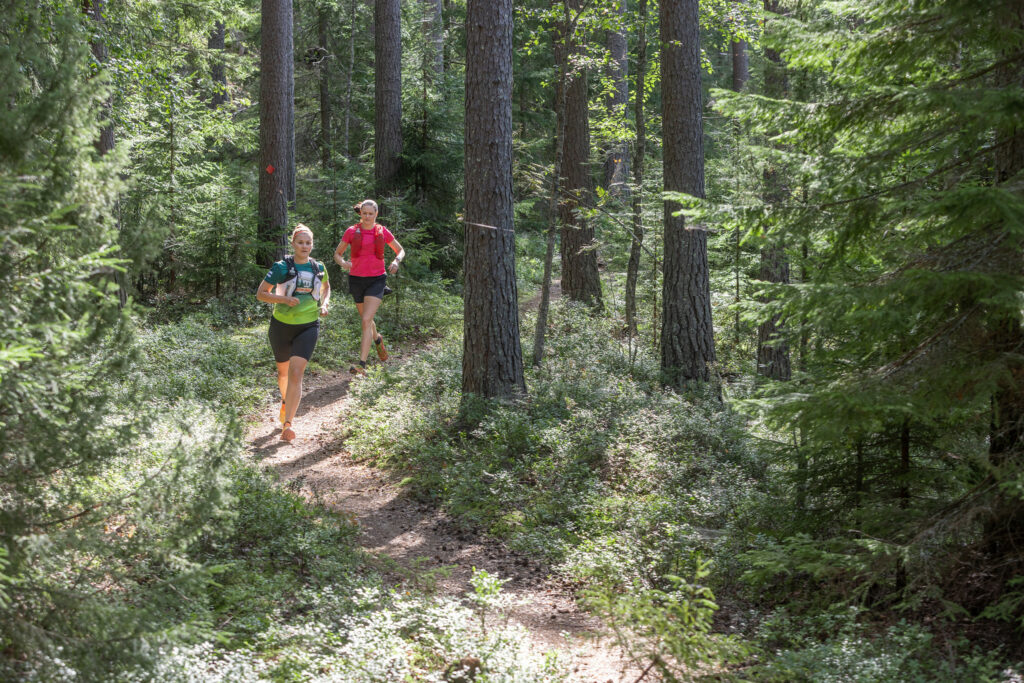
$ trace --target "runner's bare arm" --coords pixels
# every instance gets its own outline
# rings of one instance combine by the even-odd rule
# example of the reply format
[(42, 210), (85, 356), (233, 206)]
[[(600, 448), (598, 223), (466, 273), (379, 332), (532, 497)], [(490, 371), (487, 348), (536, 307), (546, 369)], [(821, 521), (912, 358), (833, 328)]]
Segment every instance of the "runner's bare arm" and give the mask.
[(346, 261), (344, 258), (345, 251), (350, 246), (348, 242), (342, 240), (336, 249), (334, 255), (335, 262), (343, 269), (347, 271), (351, 269), (352, 265), (352, 261)]
[(322, 285), (321, 289), (320, 312), (320, 317), (326, 316), (328, 312), (331, 290), (329, 281), (325, 281)]
[(291, 307), (297, 305), (299, 302), (298, 298), (275, 294), (271, 291), (274, 285), (263, 280), (260, 284), (256, 293), (256, 297), (259, 301), (272, 304), (284, 304)]
[(397, 239), (393, 239), (389, 245), (396, 254), (396, 258), (391, 264), (388, 269), (391, 274), (395, 274), (402, 261), (405, 257), (405, 251)]

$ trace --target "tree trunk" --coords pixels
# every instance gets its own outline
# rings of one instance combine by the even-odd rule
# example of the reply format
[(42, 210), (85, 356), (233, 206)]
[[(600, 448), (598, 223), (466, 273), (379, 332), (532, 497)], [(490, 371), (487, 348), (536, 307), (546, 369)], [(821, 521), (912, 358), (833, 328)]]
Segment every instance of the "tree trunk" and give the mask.
[[(562, 279), (561, 285), (564, 295), (573, 300), (585, 303), (597, 308), (601, 308), (601, 290), (593, 228), (579, 210), (588, 208), (592, 203), (593, 189), (589, 163), (590, 158), (589, 110), (587, 74), (585, 69), (575, 69), (568, 75), (566, 89), (565, 134), (562, 142), (565, 168), (565, 196), (560, 206)], [(572, 53), (583, 53), (574, 36), (569, 35)], [(581, 7), (581, 0), (568, 0), (571, 9), (578, 14)]]
[[(897, 494), (899, 510), (907, 511), (910, 504), (910, 476), (911, 468), (910, 445), (910, 425), (908, 419), (904, 419), (900, 431), (900, 462), (898, 471), (899, 485)], [(895, 591), (901, 595), (907, 586), (908, 580), (906, 565), (902, 558), (897, 558), (895, 570)]]
[(463, 393), (492, 398), (506, 398), (525, 393), (524, 371), (520, 341), (513, 221), (512, 169), (512, 0), (468, 0), (466, 31), (467, 37), (465, 127), (465, 272), (464, 313)]
[[(663, 327), (661, 346), (661, 366), (668, 382), (681, 388), (693, 381), (707, 382), (711, 377), (711, 365), (716, 361), (711, 308), (706, 231), (700, 226), (687, 226), (684, 217), (672, 215), (681, 208), (677, 203), (666, 201), (664, 207), (664, 246)], [(664, 150), (664, 187), (666, 191), (682, 192), (700, 198), (704, 197), (704, 165), (702, 119), (702, 103), (698, 0), (663, 0), (660, 6), (661, 29)]]
[(443, 7), (442, 0), (421, 0), (424, 5), (424, 20), (426, 37), (432, 46), (432, 66), (435, 77), (439, 78), (443, 75), (445, 66), (444, 53), (444, 38)]
[[(625, 0), (620, 0), (617, 10), (621, 24), (617, 29), (608, 31), (605, 41), (611, 57), (611, 75), (615, 84), (615, 88), (607, 103), (610, 117), (622, 122), (621, 128), (625, 128), (627, 104), (629, 99), (628, 86), (628, 52), (626, 35), (622, 26), (625, 22)], [(613, 145), (606, 155), (603, 178), (603, 187), (613, 196), (628, 196), (628, 183), (630, 160), (629, 144), (624, 140)]]
[[(1006, 368), (992, 399), (989, 439), (989, 458), (999, 480), (1005, 482), (1019, 476), (1024, 462), (1024, 349), (1024, 323), (1017, 298), (1012, 297), (1002, 304), (989, 304), (987, 326), (992, 350), (998, 362), (1004, 363)], [(1001, 495), (985, 528), (990, 553), (1000, 558), (1015, 554), (1019, 559), (1024, 542), (1024, 501), (1018, 489), (1008, 488)], [(997, 130), (997, 138), (1004, 143), (997, 148), (995, 163), (996, 184), (1017, 183), (1024, 166), (1024, 124), (1017, 122), (1010, 130)], [(1009, 243), (999, 256), (1005, 262), (1000, 266), (1006, 276), (1015, 276), (1024, 271), (1024, 253), (1019, 238)], [(996, 77), (998, 86), (1007, 91), (1024, 89), (1024, 73), (1019, 59), (1010, 62), (998, 70)], [(1018, 15), (1018, 30), (1024, 23), (1024, 9)], [(1002, 230), (1014, 230), (1009, 226), (1001, 226)]]
[[(732, 59), (732, 89), (736, 92), (743, 92), (749, 80), (749, 59), (746, 41), (731, 41), (730, 47)], [(734, 341), (738, 348), (741, 335), (741, 325), (739, 305), (741, 298), (740, 282), (741, 278), (741, 228), (738, 222), (734, 230), (734, 302), (736, 306), (734, 317)], [(736, 149), (740, 149), (742, 131), (740, 121), (734, 121), (733, 130), (736, 140)]]
[[(322, 58), (318, 67), (319, 85), (320, 112), (321, 134), (321, 165), (326, 170), (330, 168), (331, 146), (331, 109), (328, 82), (327, 61)], [(327, 53), (328, 37), (328, 15), (326, 9), (320, 8), (318, 16), (318, 44)]]
[(289, 118), (293, 110), (290, 104), (292, 89), (289, 81), (292, 59), (292, 11), (291, 0), (262, 0), (261, 8), (260, 103), (260, 152), (258, 214), (258, 236), (264, 244), (263, 263), (268, 266), (283, 257), (285, 252), (288, 219), (290, 146), (288, 140), (294, 128)]
[(396, 189), (397, 178), (400, 168), (400, 157), (403, 145), (402, 141), (401, 60), (402, 56), (401, 33), (401, 0), (376, 0), (374, 21), (375, 29), (375, 183), (377, 196), (382, 197)]
[[(295, 82), (294, 71), (294, 38), (295, 28), (294, 5), (292, 11), (291, 25), (289, 29), (289, 54), (286, 62), (287, 70), (287, 76), (285, 82), (288, 90), (287, 99), (288, 110), (287, 119), (288, 130), (286, 136), (288, 164), (287, 183), (287, 198), (290, 210), (294, 210), (296, 199), (296, 174), (297, 170), (295, 148), (295, 128), (294, 124), (295, 116), (294, 87)], [(290, 4), (294, 0), (287, 0)]]
[(732, 71), (732, 89), (736, 92), (741, 92), (745, 89), (746, 85), (749, 80), (749, 60), (746, 41), (740, 40), (731, 41)]
[[(102, 34), (104, 21), (103, 12), (103, 0), (86, 0), (83, 4), (83, 11), (95, 24), (96, 36), (90, 43), (90, 48), (97, 64), (102, 65), (106, 64), (108, 57), (108, 49), (100, 34)], [(94, 147), (101, 156), (105, 155), (114, 149), (115, 142), (113, 124), (111, 120), (113, 101), (112, 95), (104, 103), (102, 107), (103, 114), (102, 118), (107, 122), (100, 130), (100, 134), (94, 143)]]
[(357, 0), (351, 0), (350, 13), (349, 48), (349, 62), (346, 76), (345, 101), (345, 109), (343, 129), (343, 151), (346, 157), (351, 159), (350, 144), (350, 128), (352, 99), (353, 77), (355, 62), (355, 45), (357, 10)]
[[(563, 161), (563, 147), (562, 142), (565, 132), (565, 98), (568, 64), (568, 45), (567, 38), (574, 30), (574, 22), (570, 16), (568, 4), (562, 2), (563, 18), (560, 26), (555, 32), (553, 43), (553, 52), (556, 72), (554, 106), (556, 115), (554, 139), (553, 143), (554, 155), (545, 257), (541, 291), (541, 297), (536, 324), (533, 353), (533, 364), (538, 367), (543, 361), (546, 330), (549, 310), (552, 279), (554, 247), (558, 222), (558, 209), (561, 191), (561, 180)], [(556, 5), (552, 1), (552, 9)]]
[[(760, 324), (758, 328), (757, 370), (760, 375), (781, 381), (791, 380), (791, 367), (788, 341), (781, 337), (782, 327), (779, 316), (775, 315)], [(789, 284), (790, 278), (788, 261), (782, 248), (777, 246), (767, 246), (761, 250), (761, 261), (759, 279), (766, 282)]]
[[(791, 364), (788, 342), (783, 337), (783, 329), (779, 316), (773, 316), (760, 324), (758, 330), (757, 373), (775, 380), (788, 381), (791, 377)], [(760, 280), (777, 284), (790, 284), (789, 264), (784, 245), (771, 235), (771, 226), (766, 224), (765, 231), (766, 244), (761, 251)], [(788, 81), (784, 65), (778, 53), (766, 48), (765, 93), (767, 97), (779, 99), (788, 96)], [(765, 203), (769, 210), (769, 215), (774, 214), (770, 207), (782, 205), (789, 195), (781, 170), (772, 159), (763, 174)], [(769, 12), (778, 12), (778, 0), (765, 0), (764, 9)]]
[(633, 172), (634, 178), (634, 187), (632, 197), (632, 233), (625, 287), (625, 315), (627, 328), (631, 339), (637, 334), (636, 308), (636, 291), (644, 232), (642, 216), (642, 201), (646, 147), (646, 127), (644, 98), (647, 63), (647, 23), (648, 19), (647, 0), (639, 0), (638, 9), (638, 37), (636, 90), (634, 94), (634, 114), (636, 130), (636, 146)]
[(211, 51), (211, 80), (213, 84), (213, 91), (209, 106), (214, 109), (228, 101), (226, 72), (223, 54), (225, 47), (225, 26), (223, 22), (217, 22), (208, 37), (208, 47)]

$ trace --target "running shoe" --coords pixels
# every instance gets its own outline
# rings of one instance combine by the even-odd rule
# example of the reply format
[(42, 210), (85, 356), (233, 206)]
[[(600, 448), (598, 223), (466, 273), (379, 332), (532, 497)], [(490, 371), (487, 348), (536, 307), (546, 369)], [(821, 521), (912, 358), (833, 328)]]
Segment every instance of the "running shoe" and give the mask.
[(355, 376), (365, 376), (366, 372), (365, 367), (357, 364), (350, 367), (350, 373)]
[(377, 352), (379, 359), (383, 362), (388, 361), (389, 355), (384, 343), (383, 337), (379, 335), (375, 343)]
[(291, 426), (291, 422), (284, 422), (283, 427), (280, 438), (285, 441), (290, 442), (295, 439), (296, 435), (294, 431)]

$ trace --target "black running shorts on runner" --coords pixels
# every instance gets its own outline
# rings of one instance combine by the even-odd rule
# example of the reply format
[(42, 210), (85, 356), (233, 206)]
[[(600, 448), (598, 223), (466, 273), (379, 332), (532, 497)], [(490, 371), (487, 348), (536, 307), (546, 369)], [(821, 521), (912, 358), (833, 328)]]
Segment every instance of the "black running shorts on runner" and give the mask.
[(363, 303), (365, 297), (370, 296), (382, 299), (386, 282), (386, 274), (381, 274), (383, 275), (370, 277), (348, 276), (350, 294), (351, 294), (355, 303)]
[(298, 356), (310, 361), (318, 338), (320, 322), (316, 320), (312, 322), (298, 325), (284, 323), (272, 317), (268, 337), (277, 363), (288, 362), (292, 356)]

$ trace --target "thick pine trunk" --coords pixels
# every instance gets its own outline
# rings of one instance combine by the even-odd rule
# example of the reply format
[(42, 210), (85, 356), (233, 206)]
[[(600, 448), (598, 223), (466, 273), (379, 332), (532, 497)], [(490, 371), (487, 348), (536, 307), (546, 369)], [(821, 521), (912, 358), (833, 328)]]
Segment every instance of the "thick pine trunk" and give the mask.
[(492, 398), (506, 398), (525, 393), (524, 369), (521, 350), (514, 248), (512, 181), (512, 0), (468, 0), (466, 31), (467, 37), (465, 128), (465, 280), (464, 303), (463, 393)]
[[(775, 380), (788, 381), (791, 377), (791, 363), (788, 343), (783, 337), (783, 327), (779, 316), (773, 316), (760, 324), (758, 330), (757, 373)], [(790, 284), (789, 264), (784, 245), (771, 235), (770, 226), (766, 231), (767, 244), (761, 249), (761, 264), (759, 277), (763, 281), (778, 284)], [(788, 93), (788, 80), (781, 57), (775, 51), (768, 49), (766, 53), (765, 94), (772, 98), (785, 98)], [(787, 199), (789, 193), (781, 170), (773, 160), (763, 173), (765, 203), (769, 206), (783, 204)], [(778, 0), (764, 0), (764, 10), (771, 12), (778, 12)]]
[[(686, 226), (685, 217), (673, 215), (681, 206), (666, 200), (664, 207), (664, 246), (663, 327), (661, 346), (661, 367), (668, 381), (679, 388), (693, 381), (705, 382), (711, 380), (711, 365), (716, 361), (711, 306), (706, 231), (699, 226)], [(666, 191), (682, 192), (698, 197), (704, 197), (704, 166), (698, 0), (663, 0), (660, 5), (660, 32), (662, 51), (662, 71), (664, 150), (664, 187)]]
[[(288, 164), (287, 185), (287, 197), (290, 210), (294, 209), (296, 198), (296, 173), (297, 169), (295, 147), (295, 129), (294, 125), (295, 115), (294, 86), (295, 82), (294, 71), (294, 38), (295, 28), (294, 5), (292, 11), (291, 26), (289, 30), (289, 55), (286, 63), (287, 69), (287, 75), (285, 83), (288, 90), (287, 99), (288, 108), (287, 121), (288, 130), (286, 136)], [(290, 4), (294, 0), (289, 0)]]
[(403, 148), (401, 87), (402, 83), (401, 4), (400, 0), (376, 0), (374, 21), (375, 41), (375, 136), (374, 140), (375, 184), (377, 195), (383, 197), (395, 189), (400, 166), (400, 156)]
[[(565, 188), (564, 198), (560, 205), (562, 278), (561, 285), (564, 295), (573, 300), (585, 303), (597, 308), (601, 307), (601, 290), (593, 228), (579, 211), (592, 205), (593, 187), (589, 164), (590, 158), (589, 110), (587, 74), (585, 69), (576, 69), (567, 77), (563, 149)], [(581, 0), (568, 0), (575, 14), (580, 11)], [(580, 50), (574, 37), (570, 36), (573, 52)]]
[(260, 147), (258, 215), (258, 233), (260, 240), (268, 245), (262, 258), (266, 266), (284, 257), (286, 243), (288, 216), (290, 164), (291, 146), (289, 140), (294, 128), (290, 119), (293, 109), (290, 101), (293, 90), (290, 81), (292, 57), (292, 11), (291, 0), (262, 0), (261, 11), (262, 16), (260, 70)]

